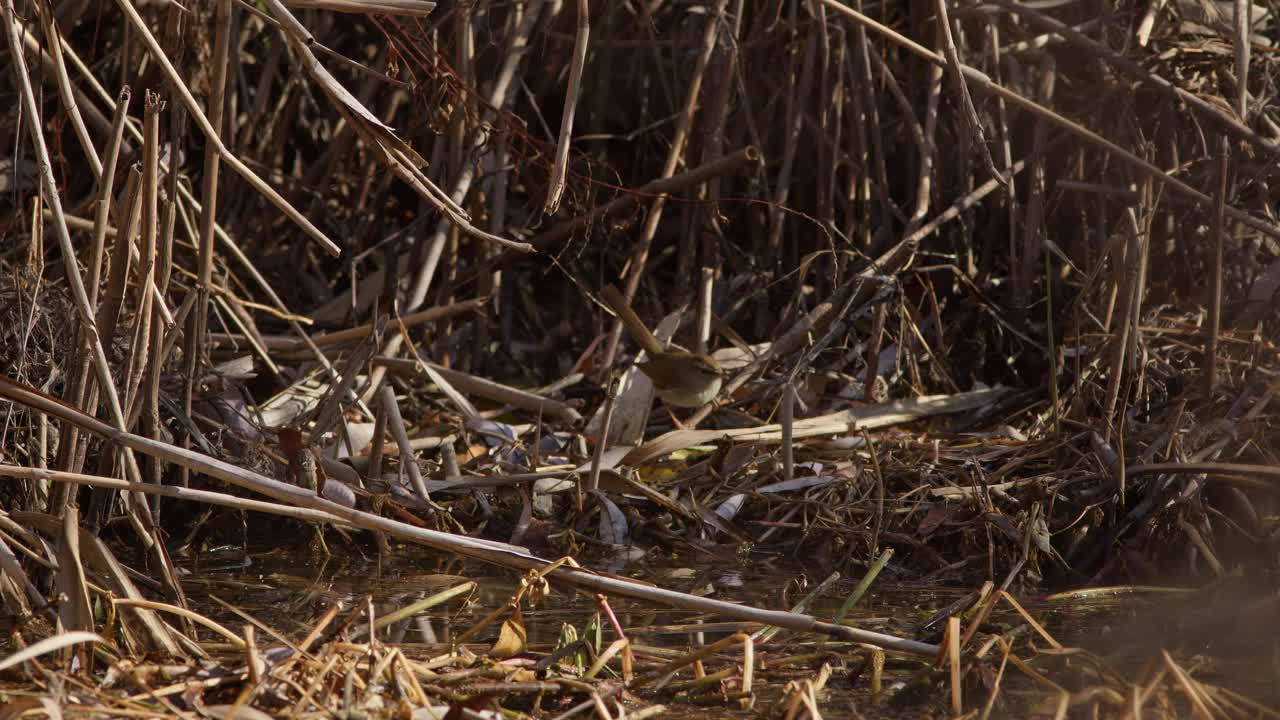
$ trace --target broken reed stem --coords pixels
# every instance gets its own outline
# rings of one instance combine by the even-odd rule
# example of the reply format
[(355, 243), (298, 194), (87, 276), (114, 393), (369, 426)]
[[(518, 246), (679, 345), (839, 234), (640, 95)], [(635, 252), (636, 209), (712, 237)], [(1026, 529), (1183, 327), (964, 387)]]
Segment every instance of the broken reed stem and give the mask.
[(696, 319), (695, 352), (702, 353), (707, 353), (711, 333), (713, 309), (713, 294), (715, 279), (715, 268), (708, 266), (703, 266), (701, 273), (701, 280), (698, 287), (698, 293)]
[(789, 381), (784, 384), (779, 422), (781, 426), (782, 437), (781, 444), (783, 467), (783, 482), (790, 482), (794, 477), (794, 448), (793, 437), (794, 429), (793, 424), (796, 395), (794, 384)]
[[(595, 491), (599, 489), (599, 475), (604, 452), (609, 443), (611, 423), (619, 388), (620, 380), (616, 372), (611, 372), (607, 387), (602, 420), (600, 427), (600, 436), (597, 440), (591, 461), (587, 487), (588, 491)], [(606, 508), (601, 507), (601, 512), (607, 512)]]
[(1225, 217), (1226, 199), (1228, 187), (1230, 145), (1225, 135), (1220, 138), (1217, 168), (1217, 186), (1215, 194), (1215, 203), (1210, 232), (1213, 251), (1211, 258), (1210, 277), (1209, 317), (1207, 323), (1204, 360), (1205, 366), (1204, 392), (1206, 400), (1212, 402), (1218, 374), (1218, 353), (1223, 285), (1223, 263), (1225, 239), (1227, 228)]
[(400, 469), (408, 474), (414, 489), (420, 500), (433, 504), (427, 490), (417, 461), (417, 457), (410, 443), (394, 392), (389, 382), (383, 384), (379, 392), (379, 400), (385, 412), (388, 426), (396, 440), (399, 450), (398, 460)]
[(151, 333), (152, 307), (158, 225), (159, 159), (159, 123), (163, 105), (158, 95), (148, 91), (144, 99), (144, 128), (140, 252), (139, 265), (134, 274), (137, 278), (133, 341), (126, 361), (125, 408), (128, 429), (134, 428), (141, 407), (138, 396), (142, 377), (146, 370), (146, 359), (151, 356)]
[(894, 554), (893, 548), (888, 548), (878, 554), (864, 575), (846, 599), (834, 617), (834, 622), (841, 623), (848, 614), (870, 588), (872, 584), (878, 575), (892, 558)]
[[(130, 89), (126, 85), (121, 90), (112, 121), (110, 138), (104, 152), (102, 171), (98, 177), (95, 218), (92, 228), (87, 282), (88, 298), (91, 314), (97, 311), (105, 242), (114, 195), (113, 190), (127, 112), (131, 97)], [(85, 401), (86, 389), (89, 382), (91, 365), (89, 357), (84, 352), (72, 353), (71, 380), (64, 398), (71, 406), (90, 412), (90, 406)], [(63, 422), (55, 467), (60, 470), (71, 470), (75, 464), (80, 441), (79, 430), (75, 425)], [(46, 509), (51, 514), (58, 515), (66, 505), (68, 498), (66, 486), (58, 485), (51, 494)], [(83, 324), (78, 322), (75, 349), (86, 348), (90, 341)]]
[(587, 51), (590, 29), (588, 0), (578, 0), (576, 10), (577, 26), (562, 114), (561, 124), (544, 206), (544, 213), (549, 216), (553, 215), (559, 207), (560, 198), (565, 186), (565, 180), (573, 123), (578, 102), (578, 97)]
[(962, 683), (960, 649), (961, 622), (959, 617), (953, 616), (948, 618), (946, 634), (947, 640), (947, 653), (949, 658), (950, 694), (952, 716), (958, 716), (963, 712), (962, 699)]

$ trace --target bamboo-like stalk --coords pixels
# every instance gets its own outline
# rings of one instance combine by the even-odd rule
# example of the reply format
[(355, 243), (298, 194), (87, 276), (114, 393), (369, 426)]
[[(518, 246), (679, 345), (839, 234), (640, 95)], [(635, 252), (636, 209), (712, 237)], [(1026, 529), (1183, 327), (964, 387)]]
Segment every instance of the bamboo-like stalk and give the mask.
[[(202, 176), (200, 221), (197, 263), (196, 304), (189, 318), (184, 349), (183, 409), (190, 417), (193, 407), (193, 395), (203, 359), (210, 307), (210, 288), (212, 276), (217, 200), (221, 162), (221, 139), (225, 101), (225, 90), (230, 38), (230, 0), (216, 0), (213, 19), (214, 31), (208, 117), (202, 114), (192, 98), (186, 108), (198, 121), (206, 137)], [(163, 64), (163, 53), (153, 40), (153, 51)], [(175, 91), (181, 94), (186, 91), (180, 82), (175, 82)], [(188, 448), (189, 438), (184, 433), (183, 445)], [(187, 485), (185, 469), (181, 484)], [(177, 74), (169, 67), (171, 77)]]
[(1228, 192), (1229, 158), (1230, 146), (1225, 135), (1219, 142), (1217, 170), (1218, 185), (1215, 194), (1216, 201), (1210, 229), (1210, 235), (1213, 251), (1211, 256), (1208, 306), (1209, 310), (1205, 334), (1204, 362), (1205, 366), (1204, 390), (1206, 398), (1212, 399), (1218, 380), (1218, 356), (1223, 286), (1223, 258), (1227, 225), (1225, 220), (1226, 196)]
[(380, 390), (379, 401), (385, 412), (387, 425), (396, 441), (399, 448), (399, 466), (410, 478), (412, 485), (420, 500), (431, 504), (431, 499), (418, 466), (416, 454), (410, 444), (408, 436), (393, 389), (389, 384), (383, 384)]
[(125, 411), (128, 429), (135, 426), (139, 404), (138, 392), (146, 367), (146, 361), (151, 355), (152, 289), (154, 285), (156, 249), (158, 234), (159, 152), (159, 120), (164, 105), (159, 96), (148, 91), (144, 100), (144, 120), (143, 167), (140, 265), (134, 274), (138, 278), (135, 316), (130, 354), (126, 360)]
[[(89, 306), (96, 313), (105, 243), (112, 203), (116, 169), (120, 153), (124, 127), (131, 95), (129, 88), (125, 86), (120, 93), (111, 126), (112, 130), (104, 155), (101, 172), (98, 179), (97, 200), (89, 260), (87, 285)], [(70, 404), (83, 410), (93, 406), (96, 402), (85, 404), (85, 394), (91, 365), (89, 359), (81, 353), (75, 353), (72, 358), (71, 382), (68, 394), (64, 397)], [(78, 428), (64, 423), (61, 428), (56, 469), (69, 471), (76, 457), (76, 449), (79, 442)], [(65, 504), (67, 488), (60, 486), (50, 496), (48, 511), (56, 515)], [(77, 348), (86, 347), (89, 341), (83, 328), (77, 327)]]
[(577, 23), (572, 57), (561, 122), (551, 174), (542, 211), (551, 216), (558, 209), (561, 195), (564, 189), (573, 123), (578, 102), (578, 97), (587, 51), (590, 32), (589, 9), (588, 0), (577, 0)]
[(36, 1), (34, 7), (38, 17), (55, 73), (59, 99), (70, 120), (75, 135), (91, 171), (96, 179), (103, 175), (103, 166), (86, 127), (67, 71), (62, 52), (62, 39), (53, 17), (52, 8)]

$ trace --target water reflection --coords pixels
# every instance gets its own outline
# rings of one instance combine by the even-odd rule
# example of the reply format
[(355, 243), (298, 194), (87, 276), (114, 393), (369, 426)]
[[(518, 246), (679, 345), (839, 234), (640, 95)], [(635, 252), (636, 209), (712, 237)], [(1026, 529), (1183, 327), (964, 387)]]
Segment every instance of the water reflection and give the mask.
[[(219, 598), (283, 632), (305, 634), (321, 614), (334, 605), (349, 609), (371, 602), (375, 617), (384, 616), (468, 580), (477, 583), (473, 591), (380, 632), (382, 640), (407, 643), (447, 643), (487, 614), (509, 602), (519, 585), (519, 573), (418, 548), (406, 548), (386, 559), (349, 554), (326, 557), (271, 548), (251, 549), (247, 554), (238, 548), (207, 554), (186, 563), (184, 584), (194, 608), (234, 625), (243, 622), (212, 599)], [(614, 556), (581, 560), (586, 566), (609, 567), (617, 574), (673, 590), (766, 608), (791, 607), (823, 578), (808, 577), (800, 569), (773, 562), (638, 560)], [(883, 632), (906, 634), (932, 612), (968, 590), (895, 588), (869, 593), (846, 622)], [(686, 647), (692, 638), (681, 626), (724, 620), (691, 611), (663, 608), (619, 598), (608, 599), (624, 628), (648, 645)], [(582, 625), (597, 611), (596, 599), (555, 582), (550, 596), (524, 614), (530, 644), (555, 643), (563, 624)], [(844, 578), (834, 591), (814, 601), (808, 612), (830, 619), (858, 578)], [(707, 642), (735, 631), (741, 624), (723, 623), (703, 635)], [(496, 625), (477, 641), (490, 642), (497, 634)]]

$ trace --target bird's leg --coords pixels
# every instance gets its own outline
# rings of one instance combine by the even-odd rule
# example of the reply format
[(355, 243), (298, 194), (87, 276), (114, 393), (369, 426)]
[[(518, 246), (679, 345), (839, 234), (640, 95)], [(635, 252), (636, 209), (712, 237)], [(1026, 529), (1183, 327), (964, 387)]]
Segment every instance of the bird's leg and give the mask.
[(673, 422), (676, 428), (680, 430), (686, 430), (688, 429), (677, 417), (671, 407), (664, 401), (661, 402), (666, 412)]

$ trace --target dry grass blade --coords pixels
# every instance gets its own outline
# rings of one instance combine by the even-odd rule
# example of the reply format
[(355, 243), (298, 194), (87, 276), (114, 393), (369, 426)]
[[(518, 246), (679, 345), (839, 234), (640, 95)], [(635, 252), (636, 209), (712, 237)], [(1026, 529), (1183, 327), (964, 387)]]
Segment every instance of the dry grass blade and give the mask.
[(100, 643), (106, 641), (95, 633), (79, 631), (73, 631), (42, 640), (22, 650), (0, 659), (0, 670), (4, 670), (54, 652), (60, 649), (81, 643), (92, 642)]

